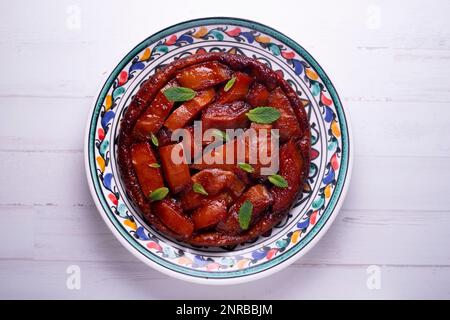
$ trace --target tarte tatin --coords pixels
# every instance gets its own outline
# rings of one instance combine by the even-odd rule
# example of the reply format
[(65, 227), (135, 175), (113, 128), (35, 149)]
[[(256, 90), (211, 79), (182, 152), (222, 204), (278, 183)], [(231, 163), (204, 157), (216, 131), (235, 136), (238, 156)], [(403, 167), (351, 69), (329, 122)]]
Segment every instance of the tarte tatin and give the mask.
[[(121, 124), (118, 143), (118, 162), (121, 176), (130, 199), (142, 213), (148, 223), (162, 233), (175, 239), (199, 246), (230, 246), (252, 240), (267, 232), (283, 218), (295, 202), (303, 187), (310, 165), (310, 130), (305, 109), (308, 101), (299, 97), (282, 76), (257, 60), (240, 55), (221, 53), (195, 54), (176, 60), (162, 68), (142, 84), (124, 114)], [(259, 158), (252, 162), (248, 155), (252, 150), (260, 152), (262, 148), (278, 164), (277, 171), (270, 174), (263, 174), (264, 165)], [(243, 157), (231, 156), (232, 161), (214, 162), (202, 161), (205, 154), (214, 155), (216, 159), (225, 159), (231, 151), (236, 151), (240, 142), (243, 147)], [(241, 135), (228, 136), (229, 129), (240, 129)], [(209, 139), (205, 133), (198, 141), (197, 133), (213, 132)], [(179, 132), (183, 129), (182, 139), (174, 139), (175, 132)], [(251, 129), (258, 134), (256, 139), (249, 139)], [(268, 143), (263, 143), (261, 137), (267, 138)]]

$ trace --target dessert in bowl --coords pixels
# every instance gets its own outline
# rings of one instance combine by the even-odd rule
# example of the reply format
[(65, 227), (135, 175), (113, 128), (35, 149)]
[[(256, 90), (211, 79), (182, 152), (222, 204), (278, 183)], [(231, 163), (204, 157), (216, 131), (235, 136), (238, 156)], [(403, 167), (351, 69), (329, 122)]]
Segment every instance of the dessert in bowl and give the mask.
[(121, 175), (128, 195), (143, 214), (147, 222), (166, 235), (198, 246), (226, 246), (235, 245), (251, 240), (268, 231), (286, 215), (302, 190), (310, 165), (310, 130), (305, 110), (308, 101), (300, 98), (282, 76), (255, 59), (227, 53), (203, 53), (176, 60), (162, 68), (144, 83), (133, 98), (121, 122), (118, 144), (118, 161)]
[(337, 214), (345, 196), (351, 171), (352, 157), (351, 137), (345, 112), (337, 93), (326, 73), (308, 52), (294, 41), (270, 27), (251, 21), (233, 18), (204, 18), (181, 23), (157, 32), (137, 45), (119, 61), (103, 84), (89, 115), (85, 143), (85, 160), (88, 183), (95, 203), (106, 224), (121, 243), (138, 258), (150, 266), (169, 275), (189, 281), (212, 284), (238, 283), (263, 277), (287, 266), (314, 246), (330, 226)]

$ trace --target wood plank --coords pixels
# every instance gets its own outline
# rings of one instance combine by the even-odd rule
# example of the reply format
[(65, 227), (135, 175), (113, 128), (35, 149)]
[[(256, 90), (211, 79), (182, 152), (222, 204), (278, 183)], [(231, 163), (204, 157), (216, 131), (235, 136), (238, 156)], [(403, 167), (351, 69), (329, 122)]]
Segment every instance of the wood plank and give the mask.
[(92, 200), (90, 195), (85, 172), (83, 154), (79, 152), (59, 153), (33, 152), (0, 152), (0, 160), (4, 168), (9, 168), (0, 177), (0, 204), (20, 204), (31, 205), (35, 204), (46, 205), (66, 204), (75, 205), (92, 204)]
[(450, 265), (450, 254), (442, 252), (442, 248), (450, 245), (447, 234), (450, 226), (450, 211), (443, 212), (423, 211), (414, 211), (342, 210), (326, 235), (321, 240), (299, 263), (324, 264), (364, 264), (368, 263), (379, 264), (402, 265)]
[[(446, 87), (450, 65), (450, 52), (446, 50), (401, 49), (367, 50), (361, 50), (350, 48), (344, 48), (343, 50), (327, 51), (314, 49), (311, 53), (321, 65), (330, 77), (340, 96), (345, 100), (363, 101), (398, 102), (450, 102), (450, 96)], [(349, 63), (339, 63), (339, 61), (352, 61)]]
[[(245, 16), (274, 26), (300, 42), (322, 65), (336, 85), (343, 99), (373, 101), (450, 102), (450, 94), (446, 88), (450, 55), (450, 34), (446, 30), (447, 17), (445, 13), (450, 6), (447, 2), (440, 3), (438, 12), (432, 7), (424, 8), (420, 1), (413, 1), (406, 7), (383, 1), (375, 5), (370, 1), (352, 1), (336, 8), (333, 2), (325, 3), (334, 10), (322, 10), (325, 4), (302, 4), (302, 12), (320, 12), (321, 18), (328, 23), (311, 31), (311, 26), (317, 23), (315, 15), (303, 15), (301, 20), (276, 17), (263, 5), (253, 8), (251, 16)], [(168, 25), (198, 16), (217, 15), (216, 9), (198, 5), (181, 12), (163, 11), (149, 24), (145, 16), (147, 11), (153, 9), (151, 3), (142, 3), (140, 13), (132, 17), (120, 14), (104, 2), (82, 2), (76, 6), (80, 11), (80, 29), (66, 27), (72, 7), (68, 4), (60, 3), (52, 7), (52, 11), (61, 13), (49, 16), (47, 6), (31, 4), (27, 13), (15, 6), (5, 7), (5, 20), (0, 28), (0, 49), (9, 63), (4, 66), (3, 71), (16, 76), (0, 78), (0, 95), (57, 96), (80, 97), (93, 96), (101, 84), (103, 78), (127, 51), (147, 36)], [(117, 16), (124, 25), (133, 18), (134, 33), (122, 28), (111, 18)], [(44, 16), (38, 29), (26, 21), (34, 20)], [(109, 19), (99, 20), (98, 15), (100, 11)], [(229, 4), (230, 16), (237, 14)], [(421, 27), (415, 27), (419, 20)], [(398, 15), (403, 17), (399, 23)]]
[[(342, 210), (329, 231), (313, 249), (296, 263), (303, 264), (363, 264), (367, 263), (395, 265), (450, 265), (450, 253), (441, 250), (450, 245), (447, 235), (450, 224), (450, 212), (416, 211), (362, 211)], [(136, 260), (115, 238), (109, 230), (94, 207), (80, 207), (36, 206), (33, 211), (33, 226), (34, 244), (33, 257), (38, 260), (55, 261), (67, 261), (73, 259), (80, 261), (91, 261), (130, 262)], [(24, 229), (22, 220), (13, 220), (8, 225), (8, 230), (20, 230)], [(6, 217), (22, 211), (20, 207), (1, 209), (0, 217), (4, 217), (4, 211), (10, 212)], [(22, 248), (29, 244), (25, 238), (17, 239)]]
[(4, 71), (14, 75), (14, 77), (0, 80), (0, 85), (4, 87), (0, 89), (0, 96), (25, 96), (32, 97), (41, 96), (82, 98), (87, 96), (93, 97), (101, 87), (108, 74), (107, 70), (122, 58), (111, 53), (110, 57), (117, 58), (113, 60), (99, 58), (104, 50), (100, 45), (72, 43), (58, 44), (42, 42), (37, 44), (27, 44), (19, 45), (15, 43), (0, 44), (1, 50), (5, 50), (5, 59), (10, 62), (4, 66)]
[[(397, 49), (375, 50), (363, 50), (355, 48), (341, 47), (340, 50), (314, 48), (311, 52), (330, 76), (343, 100), (357, 101), (404, 102), (450, 102), (450, 94), (446, 88), (450, 55), (450, 50)], [(74, 97), (81, 98), (94, 96), (113, 67), (122, 58), (126, 51), (119, 53), (110, 52), (105, 59), (93, 59), (104, 50), (104, 44), (88, 44), (67, 43), (59, 45), (45, 43), (20, 45), (19, 44), (0, 44), (0, 49), (4, 54), (4, 59), (11, 62), (4, 66), (3, 71), (16, 76), (0, 78), (0, 96), (19, 96)], [(369, 60), (371, 68), (366, 67)], [(340, 61), (352, 61), (344, 64)], [(38, 65), (35, 61), (42, 61)]]
[(450, 115), (450, 105), (437, 103), (431, 103), (409, 102), (405, 103), (393, 102), (388, 103), (382, 102), (365, 102), (349, 101), (344, 103), (344, 107), (348, 112), (353, 131), (354, 153), (359, 156), (415, 157), (450, 157), (450, 127), (447, 122)]
[(0, 206), (0, 218), (2, 222), (0, 225), (0, 233), (2, 237), (2, 243), (0, 246), (0, 259), (32, 259), (34, 254), (34, 245), (35, 241), (34, 234), (33, 206)]
[(450, 210), (450, 200), (441, 196), (443, 190), (447, 190), (450, 171), (447, 158), (430, 158), (372, 157), (368, 157), (355, 157), (353, 173), (348, 195), (344, 204), (344, 209), (399, 210), (411, 211), (418, 210), (430, 211), (435, 210)]
[(75, 152), (82, 152), (84, 140), (84, 133), (87, 123), (88, 115), (93, 99), (91, 98), (79, 98), (74, 99), (66, 98), (11, 98), (0, 98), (0, 104), (2, 112), (2, 116), (0, 119), (0, 150), (4, 151), (6, 150), (42, 152), (48, 151), (53, 152), (60, 151)]
[[(251, 299), (257, 297), (261, 299), (416, 299), (449, 298), (450, 267), (401, 267), (381, 266), (381, 288), (377, 290), (368, 290), (366, 283), (368, 278), (367, 265), (355, 266), (322, 266), (294, 265), (263, 280), (237, 285), (218, 287), (193, 284), (170, 278), (138, 262), (125, 263), (95, 262), (80, 262), (74, 260), (65, 262), (0, 261), (0, 280), (3, 285), (0, 291), (0, 298), (17, 299), (21, 298), (60, 299), (186, 299), (186, 294), (192, 299)], [(81, 272), (81, 290), (69, 290), (66, 286), (67, 277), (66, 270), (69, 265), (79, 265)]]
[[(283, 11), (274, 17), (272, 9), (278, 9), (277, 4), (266, 0), (262, 1), (260, 6), (253, 6), (244, 15), (236, 11), (236, 7), (243, 6), (240, 0), (229, 0), (228, 5), (220, 7), (209, 6), (207, 0), (189, 1), (186, 10), (174, 10), (170, 7), (162, 6), (158, 8), (158, 15), (154, 15), (149, 24), (148, 13), (155, 9), (154, 4), (140, 0), (135, 4), (140, 8), (133, 16), (125, 15), (115, 6), (111, 6), (107, 0), (93, 2), (82, 0), (75, 3), (63, 1), (46, 4), (29, 3), (25, 11), (21, 5), (13, 6), (1, 3), (4, 18), (0, 27), (0, 38), (3, 42), (34, 43), (101, 42), (105, 44), (114, 44), (108, 51), (118, 46), (126, 45), (131, 46), (160, 29), (181, 21), (195, 18), (211, 16), (235, 16), (255, 20), (276, 28), (297, 40), (307, 47), (313, 46), (328, 48), (349, 44), (379, 48), (389, 46), (405, 48), (427, 48), (450, 49), (447, 13), (450, 9), (449, 2), (442, 0), (431, 6), (424, 6), (422, 1), (418, 0), (409, 1), (408, 6), (386, 0), (375, 1), (369, 0), (347, 0), (338, 4), (331, 0), (302, 3), (300, 12), (313, 14), (301, 14), (301, 19), (297, 19), (299, 11)], [(72, 17), (77, 15), (79, 9), (80, 28), (69, 22)], [(289, 8), (296, 8), (298, 4), (295, 0), (286, 0), (283, 4)], [(121, 27), (133, 22), (133, 32)], [(318, 19), (328, 22), (316, 28)]]

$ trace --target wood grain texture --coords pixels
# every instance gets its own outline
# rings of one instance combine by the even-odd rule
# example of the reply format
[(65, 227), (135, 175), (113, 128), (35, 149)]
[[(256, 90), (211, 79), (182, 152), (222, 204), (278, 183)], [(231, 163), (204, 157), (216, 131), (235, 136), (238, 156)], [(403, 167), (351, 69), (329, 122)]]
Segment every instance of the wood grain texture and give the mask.
[[(272, 1), (260, 1), (257, 7), (248, 2), (229, 0), (227, 6), (213, 6), (207, 1), (173, 1), (173, 6), (160, 6), (148, 1), (133, 1), (133, 14), (125, 14), (121, 4), (108, 1), (56, 1), (1, 3), (0, 42), (3, 75), (0, 79), (0, 227), (0, 298), (156, 298), (187, 298), (219, 298), (249, 299), (290, 298), (450, 298), (450, 254), (449, 249), (450, 199), (446, 194), (450, 179), (450, 89), (450, 22), (448, 18), (450, 2), (443, 0), (427, 3), (417, 0), (405, 4), (389, 1), (324, 1), (302, 2), (287, 0), (282, 4), (291, 10), (282, 10)], [(96, 210), (87, 187), (82, 153), (85, 124), (92, 101), (102, 81), (117, 61), (138, 42), (164, 27), (184, 20), (206, 16), (235, 16), (259, 21), (278, 29), (299, 42), (317, 59), (335, 84), (351, 120), (354, 135), (355, 157), (352, 183), (343, 208), (332, 227), (315, 248), (290, 267), (262, 281), (221, 288), (189, 284), (168, 277), (144, 265), (124, 249), (109, 231)], [(72, 264), (81, 266), (82, 290), (68, 290), (66, 268)], [(381, 267), (382, 285), (381, 290), (369, 290), (366, 285), (368, 265), (377, 265)], [(73, 28), (71, 17), (79, 9), (80, 28)], [(181, 5), (187, 10), (171, 10)], [(160, 13), (149, 18), (149, 11)]]
[[(44, 299), (56, 298), (61, 299), (216, 299), (234, 299), (239, 300), (259, 298), (267, 299), (385, 299), (402, 297), (407, 299), (432, 298), (441, 298), (449, 295), (450, 275), (450, 267), (439, 267), (381, 266), (382, 282), (379, 290), (369, 290), (366, 285), (367, 273), (367, 266), (318, 265), (294, 265), (257, 283), (250, 283), (221, 287), (192, 284), (169, 278), (156, 271), (150, 269), (140, 262), (111, 263), (107, 262), (79, 262), (82, 278), (80, 290), (69, 290), (65, 287), (67, 267), (75, 261), (66, 262), (52, 261), (48, 262), (36, 261), (25, 261), (19, 264), (14, 261), (5, 261), (0, 264), (0, 280), (3, 284), (0, 298), (33, 298), (38, 297)], [(15, 282), (11, 280), (11, 274), (15, 274)], [(23, 285), (18, 286), (17, 282)]]
[[(342, 210), (331, 229), (314, 249), (297, 263), (302, 264), (360, 264), (381, 262), (390, 265), (441, 265), (450, 266), (450, 257), (438, 249), (418, 250), (420, 248), (439, 248), (447, 233), (450, 216), (450, 212), (415, 211)], [(26, 209), (22, 207), (9, 207), (11, 217), (17, 211), (29, 214), (34, 222), (25, 224), (32, 232), (34, 239), (34, 248), (17, 252), (16, 258), (32, 258), (36, 260), (66, 261), (72, 259), (80, 261), (93, 261), (126, 262), (135, 261), (135, 258), (122, 248), (106, 226), (94, 207), (88, 206), (31, 206)], [(19, 220), (8, 226), (13, 230), (20, 229), (23, 222)], [(417, 235), (426, 234), (428, 230), (433, 230), (433, 235), (422, 237)], [(64, 241), (58, 241), (64, 237)]]

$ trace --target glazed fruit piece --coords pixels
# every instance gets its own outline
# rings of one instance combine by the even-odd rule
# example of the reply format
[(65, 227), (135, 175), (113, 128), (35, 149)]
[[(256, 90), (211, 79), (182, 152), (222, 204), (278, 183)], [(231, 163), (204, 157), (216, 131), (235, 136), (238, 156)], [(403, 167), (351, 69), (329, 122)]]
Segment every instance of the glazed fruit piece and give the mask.
[[(158, 147), (162, 147), (173, 143), (172, 139), (171, 141), (172, 132), (168, 129), (164, 127), (162, 127), (158, 132), (156, 136), (158, 141)], [(151, 138), (150, 139), (151, 141)]]
[(248, 127), (249, 120), (246, 114), (250, 109), (250, 105), (242, 101), (236, 101), (229, 103), (216, 103), (211, 105), (205, 109), (202, 115), (202, 125), (204, 130), (212, 128), (222, 130), (238, 128), (244, 128)]
[(214, 148), (208, 148), (203, 151), (203, 156), (199, 163), (195, 162), (189, 167), (199, 170), (210, 169), (216, 168), (233, 172), (235, 170), (237, 162), (237, 152), (238, 146), (237, 141), (238, 140), (234, 139)]
[(280, 138), (285, 141), (293, 137), (299, 137), (302, 132), (299, 125), (298, 121), (290, 102), (286, 96), (280, 88), (277, 88), (273, 91), (272, 91), (268, 99), (268, 105), (269, 105), (279, 110), (281, 114), (279, 119), (274, 123), (274, 128), (275, 128), (280, 130)]
[(245, 188), (245, 184), (240, 181), (236, 175), (232, 172), (218, 169), (207, 169), (201, 171), (192, 177), (192, 182), (201, 184), (208, 193), (212, 195), (216, 195), (225, 189), (231, 192), (231, 193), (235, 198), (241, 195)]
[(186, 68), (179, 72), (176, 77), (181, 86), (190, 88), (194, 90), (200, 90), (208, 88), (219, 84), (231, 79), (232, 73), (230, 69), (222, 64), (215, 61), (212, 61)]
[(248, 94), (246, 98), (246, 101), (253, 107), (263, 106), (267, 106), (268, 104), (268, 100), (270, 93), (264, 85), (260, 83), (254, 82), (256, 83), (253, 83)]
[(164, 126), (173, 131), (177, 129), (182, 128), (191, 122), (201, 111), (205, 107), (214, 99), (215, 95), (214, 89), (210, 89), (198, 92), (196, 96), (191, 100), (184, 103), (173, 112), (167, 119), (164, 124)]
[(224, 104), (229, 103), (234, 101), (243, 100), (245, 99), (248, 93), (250, 85), (254, 79), (243, 72), (236, 72), (232, 79), (230, 79), (231, 83), (230, 82), (231, 88), (226, 85), (222, 88), (219, 94), (218, 103)]
[(194, 230), (197, 230), (212, 227), (216, 225), (221, 221), (226, 218), (227, 214), (227, 205), (225, 201), (221, 200), (217, 201), (211, 201), (206, 203), (201, 207), (195, 211), (194, 211), (192, 215), (192, 219), (194, 224)]
[(141, 139), (146, 139), (150, 138), (151, 134), (156, 134), (163, 124), (165, 120), (168, 116), (171, 110), (174, 105), (174, 103), (168, 100), (163, 93), (164, 90), (171, 87), (177, 86), (176, 82), (172, 81), (161, 90), (160, 90), (151, 104), (147, 108), (144, 113), (138, 120), (134, 128), (134, 132), (135, 136)]
[(274, 186), (272, 187), (271, 191), (274, 201), (272, 210), (277, 213), (287, 211), (292, 206), (293, 202), (297, 197), (302, 188), (302, 177), (305, 173), (303, 172), (304, 168), (303, 158), (302, 157), (295, 141), (291, 139), (280, 148), (280, 168), (279, 173), (288, 183), (288, 188), (281, 188)]
[[(246, 185), (232, 172), (219, 169), (205, 169), (192, 176), (192, 184), (196, 184), (201, 185), (208, 195), (209, 196), (215, 196), (226, 191), (231, 197), (236, 198), (240, 196), (245, 189)], [(187, 210), (193, 209), (201, 205), (204, 198), (205, 200), (205, 195), (197, 192), (191, 188), (191, 189), (181, 195), (181, 202)]]
[[(272, 164), (275, 165), (278, 160), (277, 154), (274, 143), (274, 140), (272, 140), (272, 129), (273, 129), (271, 124), (262, 124), (252, 123), (250, 126), (251, 129), (254, 129), (255, 135), (252, 139), (249, 135), (246, 140), (246, 163), (251, 163), (254, 170), (253, 175), (255, 177), (261, 177), (261, 171), (263, 167), (269, 169)], [(253, 158), (249, 156), (250, 151), (254, 151), (253, 154)]]
[(191, 219), (183, 214), (181, 206), (172, 199), (164, 199), (160, 201), (156, 201), (153, 205), (153, 210), (166, 226), (174, 232), (183, 237), (188, 238), (192, 234), (194, 229), (194, 225)]
[(173, 144), (158, 148), (162, 167), (164, 172), (164, 176), (172, 193), (177, 193), (185, 189), (190, 186), (191, 182), (191, 178), (189, 168), (185, 156), (185, 154), (182, 142), (177, 144)]
[(218, 225), (218, 229), (224, 232), (231, 234), (238, 234), (244, 231), (241, 227), (239, 223), (239, 210), (245, 201), (249, 201), (252, 203), (253, 207), (250, 224), (256, 220), (262, 213), (269, 209), (269, 206), (272, 204), (273, 200), (272, 196), (265, 186), (261, 184), (257, 184), (249, 188), (233, 205), (229, 210), (227, 219), (225, 221), (221, 221)]
[(141, 187), (144, 195), (148, 197), (152, 191), (164, 186), (163, 178), (160, 169), (155, 166), (152, 166), (152, 164), (157, 164), (158, 161), (151, 147), (148, 143), (140, 143), (138, 144), (134, 144), (131, 148), (131, 152), (132, 162)]
[[(120, 171), (127, 193), (149, 224), (165, 235), (194, 245), (205, 246), (230, 246), (253, 240), (269, 230), (283, 218), (302, 190), (310, 164), (310, 132), (305, 106), (309, 101), (301, 99), (282, 77), (262, 63), (244, 56), (216, 52), (196, 55), (178, 59), (161, 68), (144, 83), (132, 99), (122, 118), (118, 141), (117, 156)], [(286, 187), (277, 186), (260, 169), (270, 166), (262, 160), (279, 160), (279, 170), (275, 172), (282, 176), (286, 182)], [(194, 139), (194, 125), (201, 134), (208, 128), (216, 129), (212, 139)], [(280, 151), (271, 144), (272, 133), (269, 129), (280, 129)], [(184, 157), (194, 163), (179, 163), (172, 157), (177, 148), (182, 148)], [(273, 115), (255, 116), (261, 110), (251, 111), (257, 107), (267, 107)], [(223, 132), (227, 129), (239, 129), (240, 135), (227, 137)], [(164, 90), (171, 86), (185, 87), (168, 93)], [(255, 129), (258, 134), (256, 141), (249, 139), (253, 131), (248, 129)], [(245, 202), (248, 217), (239, 213)], [(180, 141), (178, 129), (185, 129), (186, 134)], [(253, 206), (252, 211), (248, 213), (248, 202)], [(202, 129), (193, 121), (202, 121)], [(179, 102), (167, 101), (167, 96)], [(256, 158), (250, 157), (250, 150)], [(268, 159), (259, 158), (265, 154)], [(210, 163), (219, 160), (223, 163)]]
[(224, 201), (228, 208), (232, 204), (234, 200), (230, 193), (226, 191), (224, 191), (217, 195), (210, 195), (206, 196), (198, 193), (193, 192), (189, 191), (180, 195), (180, 202), (182, 206), (183, 210), (188, 212), (198, 208), (206, 204), (206, 205), (214, 201)]
[[(240, 136), (217, 147), (210, 150), (206, 149), (203, 154), (203, 161), (200, 163), (194, 163), (190, 167), (200, 170), (215, 168), (226, 170), (234, 172), (237, 167), (237, 164), (242, 162), (247, 163), (252, 163), (253, 169), (255, 169), (255, 174), (259, 174), (261, 168), (270, 166), (270, 163), (266, 161), (262, 161), (264, 156), (270, 157), (272, 154), (271, 150), (272, 146), (271, 133), (272, 125), (269, 125), (252, 123), (250, 126), (255, 131), (246, 131)], [(215, 159), (215, 161), (209, 160), (207, 159)], [(273, 159), (276, 159), (275, 154)], [(249, 157), (251, 153), (253, 156)], [(265, 131), (260, 131), (262, 129)]]

